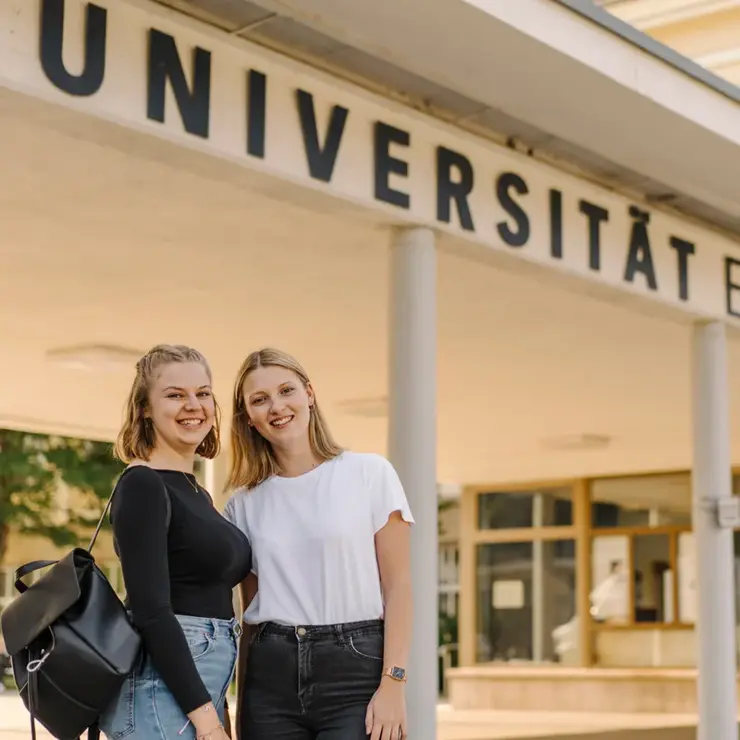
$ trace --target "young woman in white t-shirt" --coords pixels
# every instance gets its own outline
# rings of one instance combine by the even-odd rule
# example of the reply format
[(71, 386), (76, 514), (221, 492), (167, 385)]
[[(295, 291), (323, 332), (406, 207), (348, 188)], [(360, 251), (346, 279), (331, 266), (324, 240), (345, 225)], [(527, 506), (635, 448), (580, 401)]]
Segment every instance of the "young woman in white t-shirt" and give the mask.
[(405, 681), (412, 622), (409, 546), (412, 517), (402, 485), (392, 465), (382, 456), (344, 451), (334, 443), (305, 371), (293, 357), (272, 348), (250, 353), (239, 371), (234, 394), (230, 488), (237, 489), (225, 507), (225, 516), (248, 536), (253, 552), (253, 571), (240, 588), (246, 628), (239, 649), (237, 730), (240, 740), (393, 740), (406, 737)]

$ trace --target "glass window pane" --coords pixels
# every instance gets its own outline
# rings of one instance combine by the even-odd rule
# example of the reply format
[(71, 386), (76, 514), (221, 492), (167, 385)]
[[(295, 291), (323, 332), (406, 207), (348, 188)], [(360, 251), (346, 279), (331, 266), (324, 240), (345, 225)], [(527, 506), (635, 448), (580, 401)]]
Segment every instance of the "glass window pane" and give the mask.
[(458, 555), (459, 551), (457, 545), (441, 545), (439, 549), (438, 568), (438, 579), (440, 586), (453, 584), (457, 584), (459, 580), (458, 567), (459, 559)]
[(591, 616), (597, 622), (611, 624), (624, 624), (630, 622), (628, 565), (629, 561), (629, 537), (620, 535), (595, 537), (592, 541), (591, 555), (592, 563), (592, 589), (590, 594)]
[(633, 540), (633, 560), (634, 576), (633, 580), (634, 606), (634, 622), (639, 623), (655, 623), (672, 622), (674, 618), (673, 599), (673, 576), (670, 559), (670, 541), (668, 535), (636, 535)]
[(591, 482), (591, 512), (592, 526), (596, 528), (609, 528), (642, 526), (691, 525), (691, 476), (687, 473), (598, 479)]
[(577, 663), (577, 625), (575, 619), (575, 546), (572, 540), (540, 542), (496, 543), (479, 545), (477, 549), (478, 614), (477, 623), (477, 658), (478, 662), (499, 661), (520, 661)]
[(509, 492), (501, 491), (481, 494), (478, 498), (478, 525), (480, 529), (503, 529), (560, 526), (569, 526), (573, 524), (573, 519), (571, 491), (568, 487), (535, 491)]
[[(591, 614), (594, 621), (611, 624), (674, 622), (674, 574), (671, 563), (670, 536), (661, 534), (649, 535), (633, 535), (631, 544), (627, 535), (595, 537), (592, 542), (592, 590), (590, 594)], [(632, 574), (629, 573), (630, 545), (632, 549)], [(684, 574), (679, 571), (682, 580)]]

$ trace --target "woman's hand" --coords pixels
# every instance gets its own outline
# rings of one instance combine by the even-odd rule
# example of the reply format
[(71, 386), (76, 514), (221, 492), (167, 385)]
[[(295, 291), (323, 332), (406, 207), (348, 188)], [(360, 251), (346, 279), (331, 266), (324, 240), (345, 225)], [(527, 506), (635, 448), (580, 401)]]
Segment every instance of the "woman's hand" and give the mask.
[(196, 740), (230, 740), (229, 736), (223, 727), (219, 727), (215, 729), (208, 732), (196, 734)]
[(187, 715), (194, 728), (197, 740), (227, 740), (228, 736), (221, 722), (215, 707), (211, 702), (200, 707)]
[(369, 704), (366, 715), (366, 732), (372, 740), (399, 740), (407, 736), (406, 719), (405, 684), (384, 676), (379, 687)]

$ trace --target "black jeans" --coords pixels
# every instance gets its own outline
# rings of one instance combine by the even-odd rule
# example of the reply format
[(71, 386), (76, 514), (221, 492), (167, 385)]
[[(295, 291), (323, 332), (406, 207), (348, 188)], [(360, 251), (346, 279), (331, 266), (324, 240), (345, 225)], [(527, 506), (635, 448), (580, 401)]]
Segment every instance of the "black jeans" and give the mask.
[(241, 717), (240, 737), (244, 740), (366, 740), (365, 721), (367, 707), (381, 680), (383, 661), (383, 621), (368, 621), (341, 625), (323, 626), (287, 627), (270, 623), (260, 625), (249, 651)]

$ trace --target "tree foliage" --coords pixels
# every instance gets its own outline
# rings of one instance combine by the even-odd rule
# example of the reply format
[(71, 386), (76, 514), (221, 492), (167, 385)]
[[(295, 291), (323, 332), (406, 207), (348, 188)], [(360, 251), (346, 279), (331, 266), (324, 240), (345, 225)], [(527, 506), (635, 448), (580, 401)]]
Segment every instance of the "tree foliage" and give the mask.
[[(44, 537), (59, 546), (73, 546), (81, 543), (85, 535), (97, 522), (117, 476), (124, 467), (113, 457), (110, 443), (0, 429), (0, 563), (6, 551), (8, 535), (11, 530), (24, 534)], [(75, 506), (65, 510), (59, 510), (59, 490), (64, 484), (75, 491)]]

